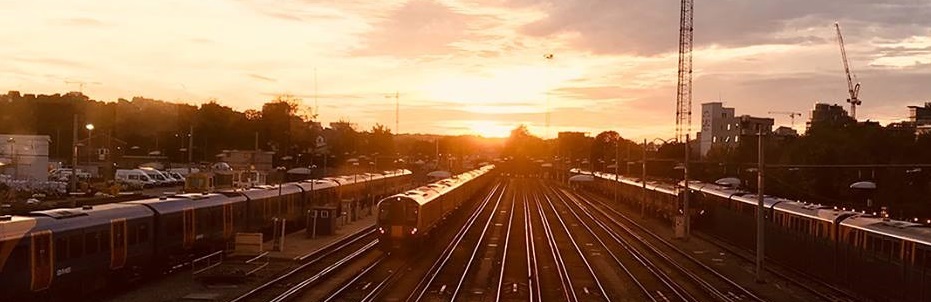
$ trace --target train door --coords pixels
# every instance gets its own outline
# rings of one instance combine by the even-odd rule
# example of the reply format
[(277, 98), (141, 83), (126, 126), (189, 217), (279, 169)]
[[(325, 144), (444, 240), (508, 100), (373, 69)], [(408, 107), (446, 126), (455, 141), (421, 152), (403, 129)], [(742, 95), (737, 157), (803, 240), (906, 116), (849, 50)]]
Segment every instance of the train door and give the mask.
[(111, 221), (110, 243), (111, 249), (111, 258), (110, 269), (120, 269), (125, 265), (127, 256), (127, 224), (125, 219), (115, 219)]
[(228, 239), (232, 237), (233, 231), (234, 216), (233, 213), (233, 203), (228, 203), (223, 205), (223, 230), (224, 238)]
[(31, 253), (30, 261), (32, 273), (31, 280), (31, 291), (40, 291), (49, 288), (52, 280), (53, 272), (52, 231), (42, 231), (31, 234)]
[(195, 216), (194, 209), (185, 209), (183, 212), (183, 248), (191, 248), (194, 246), (195, 234)]

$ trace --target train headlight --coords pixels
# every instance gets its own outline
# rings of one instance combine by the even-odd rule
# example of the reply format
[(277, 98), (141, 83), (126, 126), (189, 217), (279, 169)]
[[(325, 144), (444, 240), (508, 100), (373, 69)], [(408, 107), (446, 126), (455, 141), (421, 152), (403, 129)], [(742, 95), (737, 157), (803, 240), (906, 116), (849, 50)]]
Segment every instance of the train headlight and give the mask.
[(411, 236), (412, 235), (415, 235), (417, 233), (418, 229), (416, 227), (414, 228), (410, 231)]
[(379, 227), (378, 230), (380, 234), (385, 234), (385, 229), (381, 227)]

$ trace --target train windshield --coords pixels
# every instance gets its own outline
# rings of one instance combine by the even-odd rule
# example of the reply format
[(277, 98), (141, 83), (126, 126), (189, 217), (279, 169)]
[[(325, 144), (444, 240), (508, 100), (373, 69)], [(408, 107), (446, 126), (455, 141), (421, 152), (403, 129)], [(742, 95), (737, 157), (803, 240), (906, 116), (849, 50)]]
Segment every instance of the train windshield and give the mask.
[(399, 225), (397, 224), (410, 225), (417, 224), (417, 207), (415, 203), (409, 202), (386, 202), (379, 208), (379, 219), (380, 223), (384, 224)]

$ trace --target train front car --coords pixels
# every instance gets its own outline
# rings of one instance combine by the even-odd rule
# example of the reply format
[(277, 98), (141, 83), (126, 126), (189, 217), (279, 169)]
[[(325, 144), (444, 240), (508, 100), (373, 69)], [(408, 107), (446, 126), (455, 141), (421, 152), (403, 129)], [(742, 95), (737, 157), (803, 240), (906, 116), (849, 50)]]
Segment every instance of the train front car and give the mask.
[(377, 225), (380, 235), (379, 244), (383, 250), (402, 250), (416, 242), (420, 236), (418, 227), (420, 226), (420, 215), (421, 205), (425, 204), (429, 197), (437, 192), (430, 190), (424, 191), (414, 190), (403, 194), (392, 195), (378, 202), (378, 210)]

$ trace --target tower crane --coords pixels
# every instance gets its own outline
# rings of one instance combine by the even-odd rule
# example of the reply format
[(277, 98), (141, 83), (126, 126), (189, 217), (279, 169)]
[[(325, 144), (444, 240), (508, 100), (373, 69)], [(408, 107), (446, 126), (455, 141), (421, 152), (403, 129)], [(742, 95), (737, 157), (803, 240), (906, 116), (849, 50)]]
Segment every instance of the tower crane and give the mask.
[(679, 45), (678, 68), (678, 75), (676, 115), (676, 137), (680, 142), (684, 141), (686, 135), (691, 132), (691, 110), (692, 88), (692, 76), (693, 28), (693, 18), (694, 0), (681, 0), (680, 19)]
[(770, 111), (769, 114), (776, 114), (787, 115), (790, 117), (792, 129), (794, 126), (795, 117), (802, 116), (802, 113), (797, 112), (781, 111)]
[(858, 82), (854, 84), (855, 75), (852, 75), (849, 65), (844, 42), (839, 23), (835, 21), (835, 25), (838, 43), (840, 48), (844, 67), (845, 69), (848, 87), (849, 98), (847, 101), (850, 105), (850, 114), (853, 119), (856, 120), (856, 107), (862, 103), (858, 98), (860, 87), (860, 83)]

